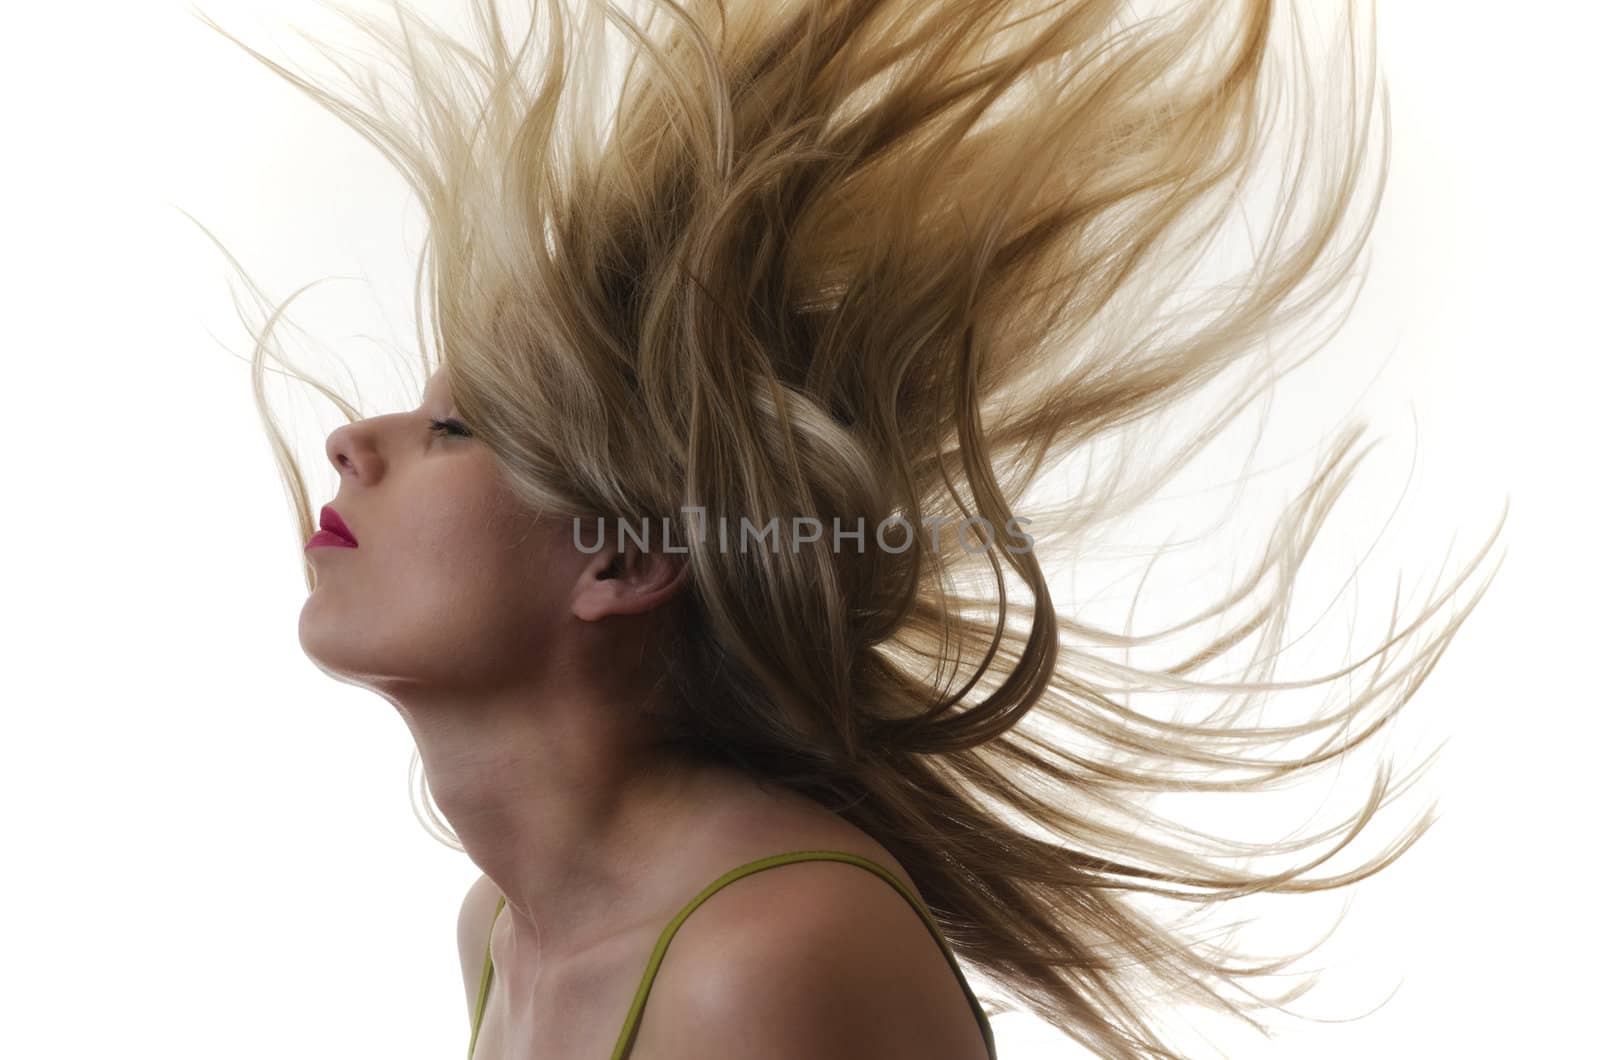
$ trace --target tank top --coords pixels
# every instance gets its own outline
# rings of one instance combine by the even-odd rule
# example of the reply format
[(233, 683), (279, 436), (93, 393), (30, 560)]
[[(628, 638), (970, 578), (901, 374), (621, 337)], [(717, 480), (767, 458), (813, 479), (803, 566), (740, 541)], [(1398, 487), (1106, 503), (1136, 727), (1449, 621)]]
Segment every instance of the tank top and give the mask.
[[(993, 1033), (986, 1015), (967, 981), (953, 952), (939, 930), (931, 914), (915, 895), (893, 874), (872, 860), (849, 852), (830, 850), (802, 850), (761, 858), (730, 870), (702, 889), (663, 929), (650, 956), (641, 982), (633, 998), (610, 1060), (623, 1060), (629, 1055), (638, 1030), (639, 1020), (656, 973), (671, 940), (685, 919), (715, 892), (735, 880), (758, 871), (797, 861), (826, 860), (847, 862), (871, 871), (887, 881), (912, 905), (932, 934), (955, 974), (979, 1024), (989, 1060), (997, 1060)], [(467, 1059), (472, 1059), (493, 973), (492, 961), (487, 946)], [(502, 894), (491, 922), (491, 930), (506, 902)]]

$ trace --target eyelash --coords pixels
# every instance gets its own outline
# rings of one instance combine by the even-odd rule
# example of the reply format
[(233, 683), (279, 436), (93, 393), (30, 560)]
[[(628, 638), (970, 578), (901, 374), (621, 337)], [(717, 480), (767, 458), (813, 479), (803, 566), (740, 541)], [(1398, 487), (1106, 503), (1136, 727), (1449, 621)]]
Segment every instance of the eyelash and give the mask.
[(458, 420), (452, 418), (444, 420), (430, 420), (430, 430), (443, 435), (453, 435), (461, 437), (472, 437), (472, 433)]

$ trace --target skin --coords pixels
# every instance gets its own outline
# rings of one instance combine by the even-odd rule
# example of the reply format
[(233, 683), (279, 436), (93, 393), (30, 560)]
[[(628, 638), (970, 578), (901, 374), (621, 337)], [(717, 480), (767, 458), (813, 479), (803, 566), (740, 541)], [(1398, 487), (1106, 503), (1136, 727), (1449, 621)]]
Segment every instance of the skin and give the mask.
[[(315, 664), (335, 679), (368, 688), (391, 702), (412, 732), (439, 809), (483, 874), (463, 901), (459, 930), (470, 1017), (486, 944), (496, 969), (474, 1060), (608, 1057), (657, 934), (706, 883), (739, 863), (787, 850), (826, 846), (871, 856), (917, 892), (901, 866), (871, 837), (813, 802), (735, 772), (678, 759), (657, 748), (645, 710), (660, 675), (647, 648), (672, 615), (688, 574), (679, 556), (662, 552), (577, 551), (568, 520), (535, 517), (516, 501), (491, 453), (477, 438), (438, 433), (429, 422), (457, 417), (443, 373), (430, 378), (418, 409), (364, 419), (331, 432), (325, 449), (341, 480), (333, 506), (358, 540), (358, 548), (308, 550), (318, 578), (300, 614), (299, 643)], [(946, 962), (913, 909), (882, 880), (854, 866), (825, 862), (788, 865), (741, 879), (696, 910), (676, 935), (657, 976), (630, 1060), (697, 1060), (708, 1055), (760, 1055), (781, 1060), (849, 1060), (857, 1056), (971, 1060), (984, 1056), (975, 1021)], [(495, 902), (503, 893), (507, 906), (489, 931)]]

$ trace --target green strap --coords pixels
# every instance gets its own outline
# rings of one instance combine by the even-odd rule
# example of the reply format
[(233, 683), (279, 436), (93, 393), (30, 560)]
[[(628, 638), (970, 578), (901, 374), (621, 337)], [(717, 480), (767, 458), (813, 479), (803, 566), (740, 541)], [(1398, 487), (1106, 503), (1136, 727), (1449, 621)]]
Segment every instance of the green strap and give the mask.
[(830, 860), (847, 862), (872, 871), (891, 884), (913, 907), (923, 919), (955, 973), (980, 1026), (988, 1057), (997, 1060), (992, 1030), (980, 1003), (962, 973), (957, 959), (940, 932), (930, 913), (907, 887), (887, 869), (864, 857), (847, 852), (830, 850), (803, 850), (765, 857), (730, 870), (706, 887), (670, 921), (657, 941), (626, 1017), (621, 1033), (610, 1060), (624, 1060), (631, 1049), (636, 1036), (640, 1017), (656, 973), (669, 943), (681, 924), (696, 908), (727, 883), (755, 872), (788, 863), (806, 860)]
[[(480, 983), (480, 987), (469, 1045), (468, 1060), (472, 1058), (480, 1027), (493, 970), (489, 949), (486, 942), (485, 958)], [(503, 894), (499, 899), (490, 927), (491, 932), (500, 912), (506, 903)]]
[[(997, 1060), (994, 1036), (988, 1019), (965, 977), (955, 955), (939, 930), (931, 914), (915, 895), (891, 872), (867, 858), (849, 852), (830, 850), (803, 850), (765, 857), (730, 870), (704, 888), (667, 924), (658, 938), (627, 1014), (610, 1060), (625, 1060), (636, 1038), (640, 1018), (655, 976), (670, 942), (681, 925), (696, 908), (722, 887), (736, 879), (769, 868), (798, 861), (813, 860), (842, 861), (868, 869), (888, 882), (912, 905), (930, 931), (952, 969), (978, 1021), (989, 1060)], [(486, 946), (485, 961), (468, 1055), (472, 1059), (492, 973), (492, 963)], [(505, 903), (502, 895), (491, 923), (491, 929)]]

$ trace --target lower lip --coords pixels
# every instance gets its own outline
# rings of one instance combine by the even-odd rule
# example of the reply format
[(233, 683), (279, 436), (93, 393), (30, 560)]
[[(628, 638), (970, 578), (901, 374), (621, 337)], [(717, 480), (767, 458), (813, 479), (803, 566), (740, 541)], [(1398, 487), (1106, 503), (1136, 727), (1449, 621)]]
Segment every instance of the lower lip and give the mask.
[(307, 542), (305, 547), (307, 550), (318, 547), (357, 548), (355, 544), (329, 531), (319, 530)]

